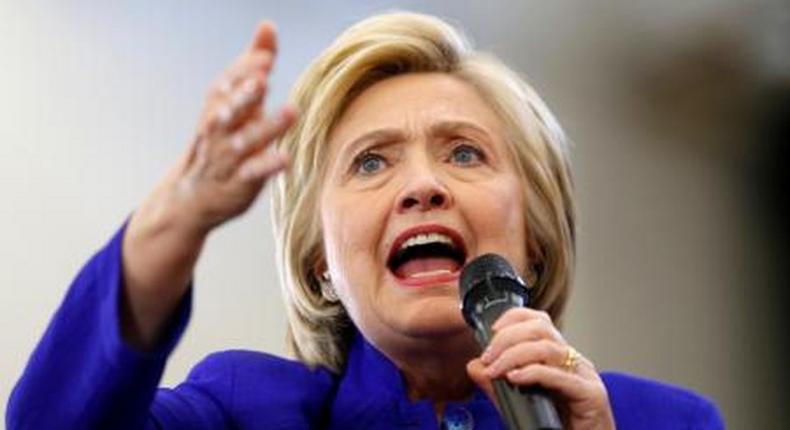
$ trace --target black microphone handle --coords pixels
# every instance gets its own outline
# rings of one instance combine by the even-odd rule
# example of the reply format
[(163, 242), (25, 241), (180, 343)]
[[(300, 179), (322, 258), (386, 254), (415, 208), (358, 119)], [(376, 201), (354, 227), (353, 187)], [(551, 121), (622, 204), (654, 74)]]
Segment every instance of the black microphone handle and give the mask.
[(531, 387), (527, 388), (517, 387), (500, 378), (493, 381), (494, 389), (502, 415), (509, 429), (514, 430), (561, 430), (562, 427), (553, 404), (543, 389), (539, 387)]
[[(494, 389), (502, 416), (509, 430), (562, 430), (562, 425), (556, 410), (550, 398), (543, 388), (538, 386), (526, 387), (515, 386), (503, 378), (498, 378), (493, 381)], [(475, 319), (475, 333), (479, 343), (485, 348), (494, 334), (489, 330), (498, 317), (510, 308), (515, 306), (510, 302), (503, 301), (487, 306)]]

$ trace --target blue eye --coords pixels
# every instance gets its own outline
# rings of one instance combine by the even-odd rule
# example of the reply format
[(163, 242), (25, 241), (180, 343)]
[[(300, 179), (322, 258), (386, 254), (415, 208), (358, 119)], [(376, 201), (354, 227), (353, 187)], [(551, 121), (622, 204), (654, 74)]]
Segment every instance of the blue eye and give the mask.
[(386, 163), (383, 157), (374, 153), (363, 153), (355, 160), (356, 172), (363, 175), (371, 175), (383, 169)]
[(452, 149), (451, 156), (452, 161), (461, 165), (469, 165), (478, 163), (484, 161), (484, 154), (479, 149), (467, 144), (460, 144)]

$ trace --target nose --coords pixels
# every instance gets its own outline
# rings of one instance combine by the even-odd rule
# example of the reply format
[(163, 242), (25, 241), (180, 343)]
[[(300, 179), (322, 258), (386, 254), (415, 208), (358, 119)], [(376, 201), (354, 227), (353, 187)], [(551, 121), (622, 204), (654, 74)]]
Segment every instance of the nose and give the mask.
[(397, 201), (397, 209), (399, 213), (404, 213), (413, 211), (422, 212), (432, 210), (449, 208), (452, 204), (452, 198), (448, 189), (427, 166), (422, 169), (412, 169), (407, 183), (401, 191)]

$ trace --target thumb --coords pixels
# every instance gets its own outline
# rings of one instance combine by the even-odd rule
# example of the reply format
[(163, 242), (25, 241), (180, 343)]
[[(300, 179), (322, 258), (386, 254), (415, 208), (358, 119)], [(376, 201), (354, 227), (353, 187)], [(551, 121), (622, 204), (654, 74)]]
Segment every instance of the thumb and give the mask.
[(496, 397), (491, 380), (484, 372), (485, 366), (479, 358), (475, 358), (467, 363), (466, 368), (468, 374), (475, 384), (477, 385), (486, 393), (490, 400), (496, 404)]

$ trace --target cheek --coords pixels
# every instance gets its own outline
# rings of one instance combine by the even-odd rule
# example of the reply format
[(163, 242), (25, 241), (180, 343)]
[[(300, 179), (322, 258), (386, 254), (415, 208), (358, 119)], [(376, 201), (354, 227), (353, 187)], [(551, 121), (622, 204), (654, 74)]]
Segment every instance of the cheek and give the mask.
[(472, 228), (476, 230), (478, 253), (493, 252), (501, 254), (507, 258), (518, 271), (523, 271), (526, 266), (526, 226), (524, 197), (520, 183), (517, 178), (507, 178), (507, 180), (501, 180), (493, 181), (485, 187), (477, 187), (472, 198), (467, 198), (467, 208), (468, 220)]
[(378, 249), (387, 220), (388, 207), (380, 196), (360, 196), (355, 193), (346, 193), (335, 192), (322, 200), (322, 219), (324, 230), (325, 252), (333, 284), (348, 313), (357, 324), (367, 319), (367, 313), (372, 307), (372, 302), (376, 301), (377, 281), (384, 273), (385, 268), (380, 261)]
[(379, 255), (378, 248), (385, 224), (387, 211), (380, 198), (369, 196), (364, 197), (345, 192), (334, 192), (325, 196), (322, 202), (322, 218), (324, 239), (329, 267), (335, 279), (343, 284), (336, 287), (345, 288), (349, 285), (364, 284), (375, 274)]

